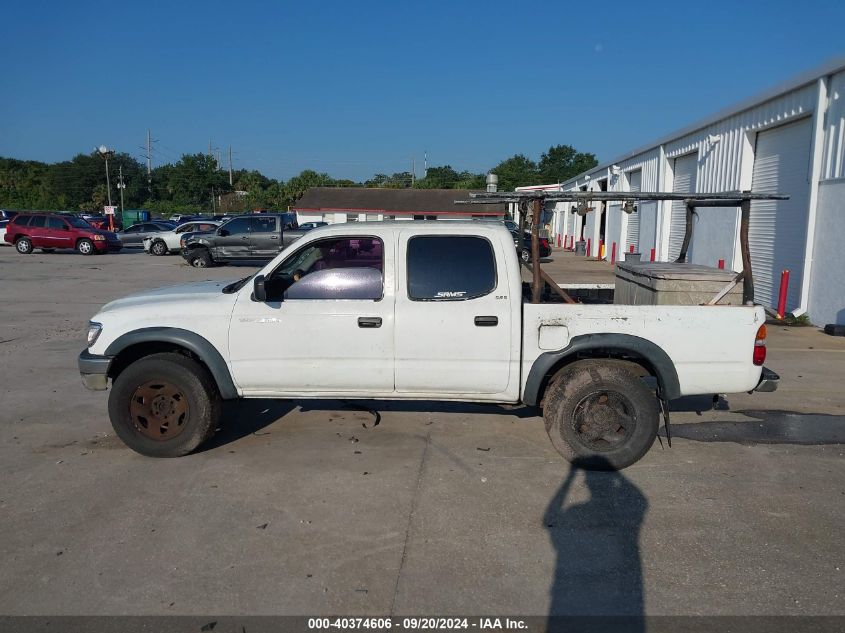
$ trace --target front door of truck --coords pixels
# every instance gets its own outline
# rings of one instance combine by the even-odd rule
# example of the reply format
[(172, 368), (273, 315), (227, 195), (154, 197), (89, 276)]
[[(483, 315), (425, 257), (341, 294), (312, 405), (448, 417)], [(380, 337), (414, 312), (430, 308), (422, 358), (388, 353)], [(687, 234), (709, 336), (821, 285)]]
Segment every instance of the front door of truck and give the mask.
[(47, 218), (47, 230), (45, 236), (45, 245), (55, 248), (73, 248), (75, 245), (69, 226), (65, 220), (59, 217), (51, 216)]
[(266, 301), (255, 301), (251, 282), (240, 291), (231, 319), (229, 341), (229, 353), (234, 380), (246, 395), (327, 394), (355, 394), (390, 395), (394, 388), (394, 280), (392, 271), (385, 268), (385, 261), (393, 261), (391, 244), (374, 237), (327, 237), (304, 244), (265, 277)]
[(251, 218), (250, 243), (250, 253), (252, 257), (261, 258), (271, 258), (278, 254), (281, 236), (281, 232), (278, 226), (278, 218), (274, 216), (263, 216), (259, 215)]
[(420, 235), (407, 231), (400, 234), (398, 260), (398, 286), (396, 302), (396, 361), (395, 372), (396, 392), (406, 394), (447, 393), (460, 394), (496, 394), (505, 392), (509, 385), (511, 368), (512, 304), (509, 298), (508, 274), (503, 261), (497, 261), (496, 251), (486, 237), (466, 235)]
[(249, 257), (250, 251), (250, 217), (240, 217), (232, 220), (221, 226), (213, 240), (213, 242), (216, 256), (228, 259), (245, 259)]

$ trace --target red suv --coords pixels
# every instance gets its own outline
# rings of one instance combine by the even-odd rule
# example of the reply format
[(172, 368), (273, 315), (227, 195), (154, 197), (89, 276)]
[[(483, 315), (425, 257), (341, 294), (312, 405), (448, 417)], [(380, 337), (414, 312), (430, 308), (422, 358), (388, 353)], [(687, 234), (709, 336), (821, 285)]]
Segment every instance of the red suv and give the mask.
[(20, 254), (31, 254), (35, 248), (39, 248), (44, 252), (51, 252), (57, 249), (74, 249), (84, 255), (120, 251), (123, 245), (114, 233), (94, 228), (84, 220), (73, 215), (53, 214), (18, 214), (8, 224), (6, 228), (5, 241), (14, 245)]

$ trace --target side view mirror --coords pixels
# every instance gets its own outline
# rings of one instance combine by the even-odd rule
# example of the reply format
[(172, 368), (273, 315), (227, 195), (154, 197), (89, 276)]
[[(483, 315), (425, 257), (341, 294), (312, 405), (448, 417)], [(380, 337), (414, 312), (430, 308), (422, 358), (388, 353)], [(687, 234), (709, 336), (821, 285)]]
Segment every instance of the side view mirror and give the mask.
[(253, 284), (253, 300), (257, 302), (265, 302), (267, 298), (266, 290), (265, 285), (265, 275), (259, 275), (255, 277)]
[(218, 229), (217, 234), (222, 237), (224, 237), (230, 235), (229, 231), (223, 228), (219, 228), (221, 229)]

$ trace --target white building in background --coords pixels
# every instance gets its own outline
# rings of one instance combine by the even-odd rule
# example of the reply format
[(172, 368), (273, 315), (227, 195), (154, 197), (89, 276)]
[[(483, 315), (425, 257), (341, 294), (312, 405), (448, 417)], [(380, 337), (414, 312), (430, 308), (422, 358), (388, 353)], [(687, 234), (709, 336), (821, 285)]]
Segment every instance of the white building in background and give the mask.
[[(797, 315), (807, 313), (814, 324), (845, 323), (845, 59), (839, 59), (735, 106), (599, 166), (564, 183), (543, 186), (553, 190), (715, 192), (738, 190), (787, 193), (789, 201), (756, 201), (752, 204), (749, 240), (757, 303), (775, 307), (782, 270), (790, 270), (787, 310)], [(632, 247), (648, 260), (653, 248), (657, 261), (673, 261), (678, 256), (685, 229), (684, 203), (665, 201), (640, 204), (635, 214), (623, 214), (621, 204), (594, 203), (595, 210), (583, 218), (571, 212), (571, 203), (557, 203), (552, 209), (551, 230), (554, 240), (590, 239), (591, 256), (598, 256), (601, 242), (605, 244), (604, 258), (610, 260), (614, 242), (620, 261)], [(687, 261), (714, 267), (722, 258), (727, 266), (740, 270), (739, 209), (702, 209), (694, 220), (693, 237)]]

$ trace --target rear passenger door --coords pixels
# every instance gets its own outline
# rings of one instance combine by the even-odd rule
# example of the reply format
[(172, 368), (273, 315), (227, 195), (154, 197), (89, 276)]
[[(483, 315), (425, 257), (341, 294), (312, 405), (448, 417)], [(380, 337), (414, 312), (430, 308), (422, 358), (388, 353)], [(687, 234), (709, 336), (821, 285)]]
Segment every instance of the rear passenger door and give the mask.
[(256, 216), (251, 218), (250, 241), (250, 255), (259, 258), (271, 258), (278, 254), (280, 247), (280, 231), (278, 225), (278, 218), (274, 216)]
[(497, 260), (496, 250), (488, 239), (480, 236), (430, 235), (404, 232), (400, 235), (398, 259), (398, 285), (396, 301), (396, 346), (395, 379), (396, 391), (407, 395), (432, 393), (461, 394), (498, 394), (508, 390), (511, 368), (511, 306), (505, 262)]
[(50, 248), (49, 240), (47, 237), (47, 218), (43, 215), (33, 215), (26, 229), (26, 233), (30, 238), (35, 248)]

